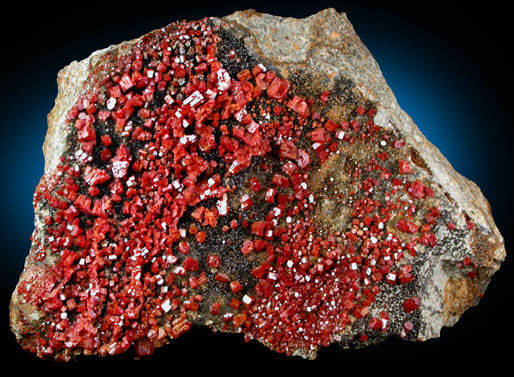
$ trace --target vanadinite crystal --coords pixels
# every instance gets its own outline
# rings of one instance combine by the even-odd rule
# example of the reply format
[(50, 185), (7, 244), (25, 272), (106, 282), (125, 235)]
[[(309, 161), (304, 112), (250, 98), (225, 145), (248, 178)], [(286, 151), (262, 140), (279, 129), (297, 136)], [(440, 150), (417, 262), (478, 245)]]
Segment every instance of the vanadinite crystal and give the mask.
[(36, 218), (31, 251), (11, 303), (11, 327), (23, 347), (40, 355), (66, 360), (77, 354), (115, 355), (131, 349), (139, 356), (152, 354), (155, 348), (191, 330), (193, 325), (206, 325), (217, 331), (243, 333), (245, 341), (255, 339), (275, 351), (312, 358), (320, 347), (336, 342), (344, 346), (362, 346), (395, 334), (413, 341), (437, 337), (442, 326), (452, 325), (467, 307), (476, 304), (504, 257), (503, 240), (493, 222), (487, 202), (474, 184), (460, 176), (425, 138), (397, 104), (372, 57), (355, 34), (345, 15), (328, 9), (304, 20), (288, 20), (251, 11), (239, 12), (225, 18), (175, 23), (135, 40), (97, 52), (84, 61), (73, 63), (59, 73), (59, 96), (49, 118), (49, 128), (44, 147), (46, 162), (44, 175), (33, 196)]

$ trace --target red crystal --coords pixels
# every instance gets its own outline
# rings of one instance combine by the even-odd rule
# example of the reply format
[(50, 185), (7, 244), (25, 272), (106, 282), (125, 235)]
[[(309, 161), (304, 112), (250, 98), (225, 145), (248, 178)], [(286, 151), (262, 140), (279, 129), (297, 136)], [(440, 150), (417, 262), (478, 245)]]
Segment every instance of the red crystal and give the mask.
[(287, 80), (281, 79), (277, 77), (271, 82), (271, 83), (267, 91), (268, 96), (271, 98), (278, 100), (285, 98), (289, 89), (289, 84)]
[(421, 301), (419, 297), (414, 296), (405, 300), (402, 305), (405, 311), (405, 312), (410, 313), (416, 310), (418, 310), (421, 304)]
[(410, 221), (403, 220), (399, 220), (396, 224), (397, 229), (404, 232), (410, 233), (414, 233), (418, 231), (418, 226), (412, 222)]

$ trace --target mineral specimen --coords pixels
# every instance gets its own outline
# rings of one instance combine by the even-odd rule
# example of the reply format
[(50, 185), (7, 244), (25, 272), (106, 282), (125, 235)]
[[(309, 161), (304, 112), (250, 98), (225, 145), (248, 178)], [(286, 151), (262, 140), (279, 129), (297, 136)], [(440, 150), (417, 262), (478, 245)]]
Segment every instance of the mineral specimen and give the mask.
[(200, 324), (217, 331), (243, 333), (245, 340), (255, 339), (277, 352), (313, 358), (320, 347), (336, 342), (345, 347), (363, 346), (395, 334), (411, 341), (437, 337), (442, 326), (451, 326), (468, 307), (476, 304), (505, 256), (503, 240), (492, 219), (489, 205), (476, 185), (456, 173), (438, 150), (425, 139), (410, 118), (401, 110), (368, 50), (363, 46), (345, 15), (329, 9), (305, 19), (282, 18), (250, 11), (237, 12), (222, 19), (210, 18), (194, 22), (178, 22), (131, 41), (99, 51), (81, 62), (73, 62), (58, 74), (59, 95), (48, 119), (48, 131), (44, 145), (45, 172), (34, 194), (35, 224), (31, 249), (11, 303), (11, 328), (24, 349), (65, 361), (78, 354), (114, 355), (133, 349), (138, 356), (149, 355), (155, 349)]

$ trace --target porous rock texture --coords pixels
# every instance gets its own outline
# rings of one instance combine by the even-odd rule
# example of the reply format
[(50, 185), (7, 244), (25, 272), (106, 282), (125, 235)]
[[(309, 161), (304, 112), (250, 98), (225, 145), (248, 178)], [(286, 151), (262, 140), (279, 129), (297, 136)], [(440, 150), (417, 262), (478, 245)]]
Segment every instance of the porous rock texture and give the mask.
[(488, 202), (474, 183), (459, 175), (399, 106), (371, 54), (357, 36), (345, 14), (328, 9), (304, 19), (282, 18), (249, 10), (190, 23), (176, 23), (135, 40), (109, 47), (63, 69), (58, 76), (59, 95), (48, 118), (48, 130), (44, 144), (45, 172), (34, 197), (35, 223), (31, 250), (11, 302), (11, 328), (23, 348), (64, 361), (78, 354), (114, 355), (133, 348), (137, 355), (145, 355), (196, 325), (206, 325), (217, 331), (245, 333), (245, 340), (256, 339), (279, 353), (314, 358), (319, 347), (338, 341), (343, 347), (360, 347), (393, 335), (418, 341), (438, 337), (442, 326), (452, 326), (467, 308), (476, 305), (505, 256), (503, 240), (494, 223)]

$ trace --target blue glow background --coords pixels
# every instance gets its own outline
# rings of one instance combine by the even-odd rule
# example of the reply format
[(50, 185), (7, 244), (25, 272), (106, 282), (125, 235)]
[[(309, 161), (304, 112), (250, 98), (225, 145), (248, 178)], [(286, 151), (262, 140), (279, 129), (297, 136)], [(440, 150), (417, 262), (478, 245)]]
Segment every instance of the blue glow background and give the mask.
[[(86, 20), (63, 20), (56, 17), (53, 9), (47, 7), (36, 10), (30, 19), (35, 22), (23, 35), (30, 38), (27, 52), (15, 37), (13, 45), (18, 52), (7, 60), (2, 71), (0, 146), (2, 169), (0, 230), (2, 243), (0, 266), (2, 305), (6, 308), (30, 245), (29, 237), (33, 229), (32, 193), (43, 171), (42, 145), (46, 131), (46, 117), (57, 94), (56, 77), (57, 71), (73, 60), (85, 58), (93, 51), (140, 35), (178, 19), (196, 19), (204, 16), (225, 15), (235, 9), (252, 7), (265, 12), (302, 18), (330, 5), (346, 11), (358, 34), (378, 62), (401, 107), (411, 116), (427, 138), (440, 149), (457, 171), (478, 184), (490, 202), (495, 219), (509, 246), (512, 241), (512, 191), (509, 185), (513, 161), (510, 79), (501, 73), (508, 65), (504, 51), (487, 47), (473, 29), (479, 26), (482, 9), (467, 13), (458, 8), (444, 8), (450, 21), (424, 8), (407, 8), (394, 1), (385, 8), (377, 3), (329, 2), (317, 1), (315, 5), (300, 2), (267, 4), (260, 2), (246, 6), (230, 4), (208, 4), (195, 10), (169, 4), (167, 10), (142, 17), (118, 17), (114, 19), (115, 27), (105, 24), (99, 16)], [(508, 260), (494, 279), (479, 307), (468, 311), (454, 328), (443, 330), (444, 339), (413, 347), (396, 340), (388, 341), (386, 348), (347, 352), (343, 356), (360, 359), (367, 355), (383, 360), (391, 351), (401, 351), (417, 360), (427, 357), (443, 358), (447, 349), (456, 347), (473, 356), (478, 342), (496, 342), (495, 332), (505, 331), (500, 322), (506, 319), (507, 304), (514, 296), (505, 289), (513, 286), (507, 275), (512, 266)], [(237, 351), (242, 342), (240, 338), (221, 335), (213, 337), (205, 330), (199, 330), (163, 352), (177, 352), (184, 357), (191, 349), (188, 344), (201, 340), (198, 350), (211, 350), (226, 338), (227, 347)], [(7, 342), (3, 349), (26, 361), (34, 362), (34, 358), (21, 353), (7, 329)], [(23, 19), (5, 19), (15, 33), (22, 32)], [(321, 360), (344, 357), (336, 350), (331, 348), (321, 353)], [(255, 345), (250, 349), (262, 358), (280, 359)], [(503, 48), (501, 33), (483, 37)], [(89, 21), (95, 30), (83, 31)], [(106, 8), (107, 14), (114, 15), (114, 9)], [(64, 11), (76, 12), (65, 6)], [(458, 19), (456, 25), (450, 17)]]

